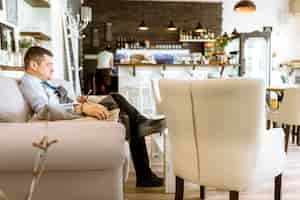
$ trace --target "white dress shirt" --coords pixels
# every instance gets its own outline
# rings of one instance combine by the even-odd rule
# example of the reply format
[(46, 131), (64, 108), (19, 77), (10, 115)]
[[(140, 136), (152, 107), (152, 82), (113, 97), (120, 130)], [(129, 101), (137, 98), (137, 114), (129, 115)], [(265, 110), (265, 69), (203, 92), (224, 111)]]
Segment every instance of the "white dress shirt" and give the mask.
[[(57, 95), (56, 95), (54, 90), (41, 82), (44, 82), (40, 79), (36, 77), (29, 74), (25, 73), (21, 81), (20, 88), (26, 100), (30, 105), (34, 112), (37, 113), (46, 105), (60, 109), (64, 109), (67, 111), (71, 110), (70, 109), (70, 105), (62, 104), (59, 103), (59, 99)], [(59, 86), (50, 81), (47, 81), (49, 84), (55, 87)]]
[(111, 52), (107, 51), (103, 51), (97, 55), (97, 69), (107, 69), (112, 68), (111, 63), (110, 65), (110, 60), (113, 59), (113, 54)]

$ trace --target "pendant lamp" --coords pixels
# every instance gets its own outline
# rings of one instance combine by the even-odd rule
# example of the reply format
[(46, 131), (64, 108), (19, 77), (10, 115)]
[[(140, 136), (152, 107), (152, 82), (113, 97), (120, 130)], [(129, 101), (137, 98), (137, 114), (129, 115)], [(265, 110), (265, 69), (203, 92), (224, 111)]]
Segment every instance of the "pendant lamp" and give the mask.
[(239, 12), (252, 12), (256, 11), (256, 6), (253, 1), (249, 0), (240, 0), (234, 7), (234, 11)]
[(142, 20), (138, 28), (140, 30), (144, 31), (149, 30), (149, 27), (146, 25), (144, 20)]
[(195, 29), (195, 32), (200, 33), (205, 31), (204, 27), (202, 25), (199, 21)]
[(172, 20), (171, 20), (167, 28), (168, 31), (176, 31), (177, 29), (177, 28)]

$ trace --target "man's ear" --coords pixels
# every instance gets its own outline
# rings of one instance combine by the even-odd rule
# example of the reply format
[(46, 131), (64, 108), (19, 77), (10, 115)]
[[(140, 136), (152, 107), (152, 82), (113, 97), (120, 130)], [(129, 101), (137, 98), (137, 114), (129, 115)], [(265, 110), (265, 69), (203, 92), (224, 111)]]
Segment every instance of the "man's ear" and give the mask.
[(33, 61), (30, 61), (29, 64), (30, 69), (33, 71), (37, 71), (38, 70), (38, 66), (37, 62)]

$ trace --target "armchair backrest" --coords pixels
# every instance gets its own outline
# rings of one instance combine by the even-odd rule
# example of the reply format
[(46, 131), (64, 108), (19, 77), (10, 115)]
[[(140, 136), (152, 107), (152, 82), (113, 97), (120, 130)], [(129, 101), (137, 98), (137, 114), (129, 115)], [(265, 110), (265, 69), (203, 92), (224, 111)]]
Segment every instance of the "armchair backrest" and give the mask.
[(279, 108), (278, 112), (280, 113), (280, 122), (293, 125), (300, 125), (300, 105), (299, 107), (300, 99), (300, 88), (298, 87), (296, 88), (286, 88), (284, 92), (284, 97), (282, 103)]
[(198, 149), (198, 153), (200, 178), (202, 184), (219, 188), (245, 188), (254, 176), (257, 156), (260, 150), (260, 142), (265, 130), (265, 93), (263, 81), (246, 79), (229, 79), (227, 80), (198, 80), (191, 83), (192, 92), (193, 110), (195, 125), (195, 132)]
[(194, 125), (191, 93), (190, 82), (183, 80), (160, 80), (159, 85), (161, 101), (159, 105), (160, 111), (167, 116), (167, 123), (170, 142), (170, 146), (172, 154), (172, 160), (175, 174), (188, 180), (198, 183), (199, 177), (199, 170), (196, 147), (196, 142), (194, 132)]
[(173, 158), (173, 165), (175, 174), (185, 179), (193, 180), (192, 176), (199, 178), (195, 183), (199, 182), (204, 185), (227, 189), (228, 188), (242, 188), (247, 186), (255, 170), (257, 155), (260, 150), (260, 142), (265, 129), (264, 95), (265, 96), (263, 81), (258, 80), (236, 79), (234, 80), (192, 80), (188, 81), (172, 80), (160, 80), (159, 84), (161, 99), (160, 109), (167, 117), (167, 122)]

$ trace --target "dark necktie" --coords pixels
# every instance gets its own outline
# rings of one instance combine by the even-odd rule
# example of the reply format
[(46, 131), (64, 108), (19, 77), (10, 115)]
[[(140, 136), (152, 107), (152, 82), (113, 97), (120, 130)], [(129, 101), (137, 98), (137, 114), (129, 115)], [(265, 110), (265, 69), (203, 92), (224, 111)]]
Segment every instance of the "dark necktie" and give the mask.
[(55, 90), (58, 88), (54, 86), (47, 81), (43, 81), (40, 83), (55, 91)]
[(73, 103), (74, 101), (68, 97), (67, 91), (64, 87), (60, 86), (57, 87), (52, 85), (52, 84), (47, 81), (42, 81), (41, 83), (54, 91), (54, 92), (57, 96), (59, 100), (60, 103), (63, 104), (69, 103)]

